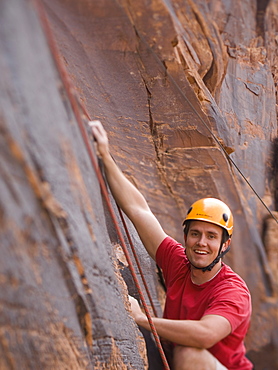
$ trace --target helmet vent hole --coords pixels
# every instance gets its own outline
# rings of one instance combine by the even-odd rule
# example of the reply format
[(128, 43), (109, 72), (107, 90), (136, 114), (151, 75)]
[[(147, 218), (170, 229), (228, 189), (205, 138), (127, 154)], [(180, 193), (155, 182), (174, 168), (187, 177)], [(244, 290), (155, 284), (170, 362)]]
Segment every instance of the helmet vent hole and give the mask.
[(187, 215), (192, 211), (192, 207), (190, 207), (187, 213)]
[(227, 214), (225, 213), (224, 212), (222, 216), (224, 221), (227, 222), (229, 218)]

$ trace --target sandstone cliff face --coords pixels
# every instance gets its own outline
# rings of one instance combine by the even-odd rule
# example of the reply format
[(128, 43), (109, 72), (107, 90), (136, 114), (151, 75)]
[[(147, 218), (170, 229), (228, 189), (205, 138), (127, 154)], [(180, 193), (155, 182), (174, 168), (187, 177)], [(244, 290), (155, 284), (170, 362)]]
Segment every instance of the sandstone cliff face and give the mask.
[[(278, 205), (276, 91), (277, 85), (278, 1), (177, 0), (129, 1), (44, 0), (43, 4), (60, 52), (60, 59), (65, 65), (76, 94), (92, 118), (100, 119), (109, 133), (112, 154), (120, 167), (142, 192), (168, 234), (182, 242), (181, 222), (188, 207), (194, 200), (204, 196), (219, 197), (229, 204), (235, 216), (236, 225), (231, 251), (225, 261), (247, 281), (253, 298), (253, 315), (249, 334), (246, 340), (248, 355), (258, 369), (277, 369), (278, 330), (277, 272), (277, 224), (255, 194), (225, 155), (220, 143), (269, 208), (274, 211)], [(76, 122), (68, 97), (47, 42), (35, 1), (3, 0), (0, 6), (1, 82), (1, 177), (0, 181), (1, 245), (0, 275), (1, 279), (1, 369), (146, 369), (146, 355), (142, 338), (127, 312), (127, 289), (119, 271), (123, 272), (130, 290), (134, 289), (126, 276), (125, 262), (119, 254), (118, 239), (100, 192), (98, 182)], [(159, 292), (154, 266), (145, 255), (132, 227), (131, 229), (157, 305)]]

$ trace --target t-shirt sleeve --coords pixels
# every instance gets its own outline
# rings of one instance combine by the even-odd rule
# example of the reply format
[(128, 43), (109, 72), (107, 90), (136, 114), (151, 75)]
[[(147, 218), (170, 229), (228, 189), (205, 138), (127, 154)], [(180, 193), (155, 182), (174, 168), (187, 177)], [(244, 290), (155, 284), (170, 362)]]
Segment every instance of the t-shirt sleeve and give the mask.
[(250, 317), (251, 311), (251, 299), (250, 294), (248, 290), (244, 285), (239, 282), (237, 284), (228, 282), (225, 285), (225, 283), (220, 287), (217, 288), (213, 294), (213, 298), (205, 311), (204, 316), (210, 314), (219, 315), (226, 318), (230, 323), (232, 328), (232, 332), (237, 329), (242, 322), (246, 322), (246, 318)]
[(158, 265), (162, 270), (166, 285), (167, 287), (171, 282), (171, 280), (176, 278), (178, 273), (179, 269), (181, 269), (187, 260), (184, 250), (183, 246), (171, 237), (167, 236), (162, 242), (158, 248), (156, 254), (156, 261)]

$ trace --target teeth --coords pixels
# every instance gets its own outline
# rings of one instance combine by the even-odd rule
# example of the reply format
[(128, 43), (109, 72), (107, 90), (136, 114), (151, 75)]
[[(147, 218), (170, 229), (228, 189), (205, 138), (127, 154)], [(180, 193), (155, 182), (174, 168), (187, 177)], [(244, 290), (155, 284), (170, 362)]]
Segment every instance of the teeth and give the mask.
[(207, 252), (199, 250), (195, 250), (195, 254), (196, 253), (205, 255), (208, 254)]

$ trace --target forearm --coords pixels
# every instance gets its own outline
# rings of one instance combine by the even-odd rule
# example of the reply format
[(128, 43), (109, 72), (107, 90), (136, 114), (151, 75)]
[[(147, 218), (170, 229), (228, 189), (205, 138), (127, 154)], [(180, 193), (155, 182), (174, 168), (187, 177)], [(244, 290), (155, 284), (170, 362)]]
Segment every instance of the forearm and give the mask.
[[(160, 318), (152, 318), (155, 327), (159, 336), (172, 342), (180, 345), (198, 348), (208, 348), (207, 342), (206, 340), (207, 332), (199, 325), (199, 321), (187, 320), (171, 320)], [(148, 330), (150, 330), (150, 326), (148, 320), (146, 316), (142, 316), (141, 320), (136, 321), (138, 324)]]
[[(198, 348), (207, 349), (211, 347), (231, 333), (231, 326), (227, 319), (221, 316), (215, 315), (208, 315), (199, 320), (172, 320), (161, 318), (152, 318), (153, 322), (159, 336), (172, 342), (180, 345)], [(134, 317), (137, 324), (149, 330), (150, 330), (150, 326), (147, 317), (137, 309)]]
[(114, 198), (119, 206), (133, 222), (134, 215), (139, 209), (149, 211), (148, 205), (144, 197), (138, 190), (125, 176), (116, 164), (113, 159), (109, 153), (102, 157), (106, 176), (110, 188)]
[(98, 154), (102, 159), (108, 183), (114, 198), (119, 206), (133, 223), (145, 247), (151, 256), (155, 258), (157, 248), (166, 236), (166, 235), (158, 221), (151, 211), (144, 197), (138, 190), (123, 174), (114, 161), (109, 152), (109, 148), (107, 135), (102, 125), (99, 121), (93, 121), (89, 123), (92, 128), (93, 135), (96, 141)]

